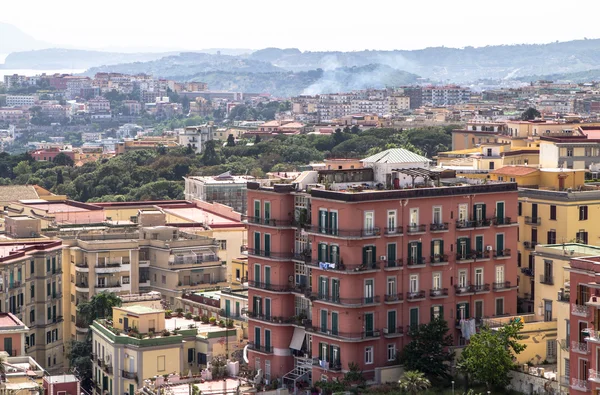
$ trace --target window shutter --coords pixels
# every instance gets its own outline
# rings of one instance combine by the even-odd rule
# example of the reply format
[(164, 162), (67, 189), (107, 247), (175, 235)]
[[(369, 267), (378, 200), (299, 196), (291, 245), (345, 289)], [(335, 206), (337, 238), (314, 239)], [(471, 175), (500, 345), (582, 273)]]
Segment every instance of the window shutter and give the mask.
[(376, 253), (376, 246), (373, 246), (371, 247), (372, 251), (373, 263), (374, 263), (378, 261), (378, 257)]
[(470, 318), (470, 308), (469, 303), (465, 303), (465, 311), (466, 315), (465, 313), (466, 318)]
[(444, 241), (442, 240), (439, 241), (440, 248), (439, 251), (440, 249), (440, 254), (443, 255), (444, 253)]
[(422, 244), (423, 243), (419, 242), (417, 244), (417, 258), (420, 259), (422, 258)]
[(472, 218), (474, 221), (477, 220), (477, 209), (479, 205), (473, 205), (472, 211), (473, 209)]
[(323, 261), (322, 250), (322, 243), (319, 243), (318, 246), (318, 260), (319, 262), (323, 262), (324, 260)]
[(470, 256), (471, 252), (471, 243), (470, 238), (465, 238), (466, 244), (467, 257), (468, 256)]
[(434, 316), (434, 306), (431, 306), (430, 309), (430, 321), (433, 321), (435, 317)]
[(481, 207), (482, 205), (482, 219), (485, 220), (486, 218), (486, 204), (482, 204)]
[(430, 254), (431, 258), (435, 257), (434, 256), (435, 248), (435, 242), (433, 239), (430, 244), (431, 245)]
[(368, 247), (363, 247), (363, 257), (362, 261), (364, 265), (365, 264), (367, 263), (367, 251)]
[(413, 257), (412, 254), (412, 244), (410, 241), (408, 244), (408, 257), (409, 261), (411, 261)]
[(439, 308), (439, 315), (441, 319), (444, 319), (444, 312), (443, 305), (440, 305)]

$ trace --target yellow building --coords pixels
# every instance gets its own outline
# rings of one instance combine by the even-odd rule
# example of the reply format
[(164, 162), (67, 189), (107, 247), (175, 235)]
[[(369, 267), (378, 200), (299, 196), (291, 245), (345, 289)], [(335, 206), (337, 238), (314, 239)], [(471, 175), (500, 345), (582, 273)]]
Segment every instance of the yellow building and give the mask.
[[(519, 221), (518, 263), (522, 270), (519, 280), (519, 296), (522, 300), (523, 312), (533, 312), (534, 304), (532, 291), (536, 272), (533, 252), (538, 244), (576, 243), (589, 244), (596, 243), (600, 235), (600, 190), (595, 187), (580, 185), (572, 189), (560, 190), (548, 189), (540, 185), (538, 189), (530, 188), (519, 188)], [(565, 185), (570, 184), (570, 176), (564, 180)], [(560, 177), (562, 173), (556, 170), (555, 177)]]
[[(164, 310), (144, 306), (135, 305), (113, 309), (113, 319), (97, 320), (92, 324), (93, 376), (96, 394), (119, 395), (125, 393), (134, 394), (142, 384), (144, 380), (167, 374), (178, 373), (196, 372), (205, 367), (213, 355), (229, 353), (240, 348), (241, 333), (239, 328), (227, 329), (186, 319), (182, 317), (166, 319)], [(226, 342), (220, 341), (226, 337)]]
[(519, 187), (532, 187), (553, 190), (562, 190), (568, 188), (575, 189), (584, 184), (585, 176), (585, 171), (581, 170), (531, 167), (525, 166), (505, 166), (490, 172), (488, 177), (490, 181), (505, 182), (516, 182)]
[(436, 158), (438, 166), (454, 168), (458, 169), (462, 167), (477, 170), (493, 171), (506, 166), (517, 165), (537, 166), (539, 163), (539, 148), (535, 146), (516, 146), (511, 143), (487, 143), (482, 144), (477, 147), (453, 151), (440, 152)]

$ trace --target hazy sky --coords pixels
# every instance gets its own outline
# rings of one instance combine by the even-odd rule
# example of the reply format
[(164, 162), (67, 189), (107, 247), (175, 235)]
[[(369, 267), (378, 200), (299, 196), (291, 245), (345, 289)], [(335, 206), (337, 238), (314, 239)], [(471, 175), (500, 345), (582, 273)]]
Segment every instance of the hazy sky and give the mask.
[(297, 1), (263, 0), (104, 0), (93, 2), (82, 0), (0, 0), (0, 21), (13, 24), (34, 37), (61, 46), (95, 48), (137, 48), (176, 49), (293, 47), (310, 50), (414, 49), (432, 46), (456, 47), (522, 43), (542, 43), (600, 37), (598, 25), (586, 17), (600, 13), (600, 0), (576, 0), (568, 2), (529, 0), (506, 0), (500, 1), (478, 0), (371, 0), (367, 1), (345, 0), (303, 0)]

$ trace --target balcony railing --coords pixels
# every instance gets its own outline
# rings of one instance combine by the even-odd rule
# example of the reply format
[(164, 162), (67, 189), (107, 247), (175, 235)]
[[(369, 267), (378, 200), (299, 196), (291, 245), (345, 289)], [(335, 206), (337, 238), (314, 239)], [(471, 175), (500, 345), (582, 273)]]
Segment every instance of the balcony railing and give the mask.
[(552, 276), (548, 274), (541, 274), (539, 278), (539, 281), (541, 284), (552, 285), (554, 284), (554, 281), (553, 276)]
[(376, 296), (364, 298), (342, 298), (338, 296), (321, 294), (317, 292), (318, 293), (312, 293), (310, 296), (311, 299), (320, 301), (325, 302), (332, 303), (344, 306), (363, 306), (376, 304), (380, 302), (380, 298), (378, 295)]
[(476, 250), (471, 253), (473, 253), (475, 258), (478, 259), (489, 259), (491, 255), (491, 251), (487, 250), (480, 251)]
[(497, 291), (497, 290), (501, 290), (510, 289), (511, 287), (511, 282), (509, 281), (505, 281), (503, 282), (494, 282), (493, 285), (493, 289)]
[(126, 370), (123, 370), (121, 371), (123, 379), (124, 378), (129, 379), (137, 381), (138, 379), (137, 373), (125, 371)]
[(590, 350), (587, 343), (585, 342), (572, 341), (571, 344), (571, 348), (572, 352), (574, 352), (582, 354), (589, 354)]
[(390, 327), (388, 328), (384, 328), (383, 331), (384, 337), (389, 337), (393, 336), (402, 335), (404, 334), (404, 327)]
[(379, 227), (375, 227), (362, 229), (351, 230), (347, 229), (318, 227), (318, 225), (308, 225), (310, 226), (305, 226), (305, 230), (310, 233), (325, 235), (342, 238), (362, 238), (375, 237), (381, 235), (381, 230)]
[(411, 224), (413, 225), (408, 225), (406, 226), (406, 230), (407, 234), (423, 233), (426, 232), (426, 225), (424, 224)]
[(534, 250), (538, 242), (534, 242), (526, 241), (523, 244), (525, 249), (528, 250)]
[(471, 293), (475, 293), (488, 292), (490, 291), (490, 284), (471, 284), (464, 286), (456, 285), (454, 286), (456, 295), (459, 295)]
[(492, 223), (497, 226), (504, 226), (513, 224), (511, 217), (495, 217), (492, 219)]
[(388, 227), (384, 228), (384, 234), (387, 235), (402, 235), (403, 233), (403, 228), (402, 226), (398, 226), (396, 227)]
[(588, 380), (596, 383), (600, 383), (600, 372), (597, 371), (593, 369), (589, 369), (588, 374)]
[(565, 387), (569, 387), (570, 385), (570, 377), (566, 376), (559, 376), (559, 385)]
[(21, 281), (12, 281), (14, 282), (10, 282), (8, 288), (12, 290), (13, 289), (20, 288), (22, 285)]
[(501, 250), (494, 250), (494, 257), (497, 258), (501, 258), (510, 257), (511, 255), (511, 250), (509, 249), (503, 249)]
[(437, 265), (446, 264), (449, 262), (449, 256), (446, 254), (437, 254), (435, 255), (430, 257), (430, 264), (433, 266)]
[(248, 283), (249, 287), (265, 290), (276, 292), (291, 292), (291, 287), (287, 285), (283, 285), (268, 283), (258, 282), (253, 280), (249, 280)]
[(423, 291), (411, 292), (407, 292), (406, 299), (406, 300), (411, 301), (425, 299), (426, 295), (424, 289)]
[(456, 228), (459, 229), (465, 229), (474, 228), (475, 226), (475, 221), (465, 220), (457, 220), (456, 223)]
[(401, 293), (397, 293), (399, 294), (389, 294), (384, 295), (384, 302), (398, 302), (403, 301), (403, 294)]
[(575, 304), (576, 303), (572, 303), (571, 306), (571, 313), (574, 315), (585, 318), (589, 316), (589, 310), (588, 306)]
[(291, 260), (294, 255), (293, 253), (277, 252), (276, 252), (269, 250), (261, 250), (252, 248), (248, 248), (247, 250), (248, 254), (249, 255), (274, 259)]
[(438, 289), (431, 289), (430, 292), (430, 297), (435, 298), (447, 297), (449, 292), (448, 288), (442, 288)]
[(295, 221), (291, 220), (282, 220), (267, 218), (254, 217), (245, 215), (241, 217), (243, 221), (244, 219), (249, 224), (262, 225), (274, 227), (290, 227), (295, 225)]
[(571, 378), (571, 387), (572, 389), (584, 392), (590, 391), (590, 387), (588, 381), (586, 380)]
[(474, 284), (476, 285), (472, 285), (474, 292), (489, 292), (490, 290), (490, 284)]
[(540, 225), (541, 223), (541, 219), (542, 218), (538, 217), (525, 216), (525, 224), (532, 225)]
[(533, 269), (526, 267), (522, 267), (521, 270), (522, 274), (526, 275), (527, 276), (532, 277), (534, 276), (534, 272)]
[[(254, 319), (266, 322), (283, 324), (292, 323), (296, 321), (296, 317), (290, 317), (276, 316), (269, 314), (256, 313), (252, 311), (247, 312), (248, 317)], [(224, 314), (221, 315), (224, 316)]]
[(340, 361), (330, 362), (323, 360), (318, 359), (320, 358), (313, 358), (313, 365), (325, 370), (333, 372), (339, 372), (342, 370), (342, 366)]
[(306, 265), (325, 270), (329, 271), (350, 272), (360, 272), (370, 270), (378, 270), (380, 266), (380, 262), (372, 262), (360, 264), (355, 264), (351, 265), (340, 263), (331, 263), (321, 262), (317, 260), (306, 262)]
[(456, 256), (456, 261), (458, 262), (465, 261), (469, 261), (475, 259), (476, 255), (472, 253), (470, 254), (457, 253)]
[(313, 326), (305, 329), (309, 331), (316, 334), (321, 334), (341, 339), (350, 340), (360, 340), (380, 337), (381, 333), (380, 329), (375, 329), (371, 331), (359, 332), (343, 332), (336, 329), (329, 329)]
[(273, 347), (270, 345), (264, 345), (256, 344), (253, 342), (249, 342), (248, 345), (248, 349), (258, 351), (264, 353), (269, 353), (269, 354), (273, 353)]
[(430, 231), (433, 232), (447, 231), (449, 228), (449, 223), (445, 222), (441, 223), (434, 223), (430, 224)]
[(403, 260), (401, 259), (398, 259), (394, 260), (388, 260), (384, 261), (384, 267), (389, 269), (394, 268), (402, 268), (403, 266)]
[(425, 265), (426, 263), (425, 258), (423, 257), (409, 257), (407, 260), (407, 267), (422, 265)]

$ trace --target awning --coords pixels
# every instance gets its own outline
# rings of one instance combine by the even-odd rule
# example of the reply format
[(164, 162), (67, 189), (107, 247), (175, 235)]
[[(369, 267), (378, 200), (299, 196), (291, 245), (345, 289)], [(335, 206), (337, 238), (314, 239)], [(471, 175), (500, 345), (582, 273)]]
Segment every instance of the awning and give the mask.
[(305, 334), (305, 329), (296, 327), (294, 330), (293, 336), (290, 344), (290, 348), (297, 350), (301, 350), (303, 342), (304, 342)]

